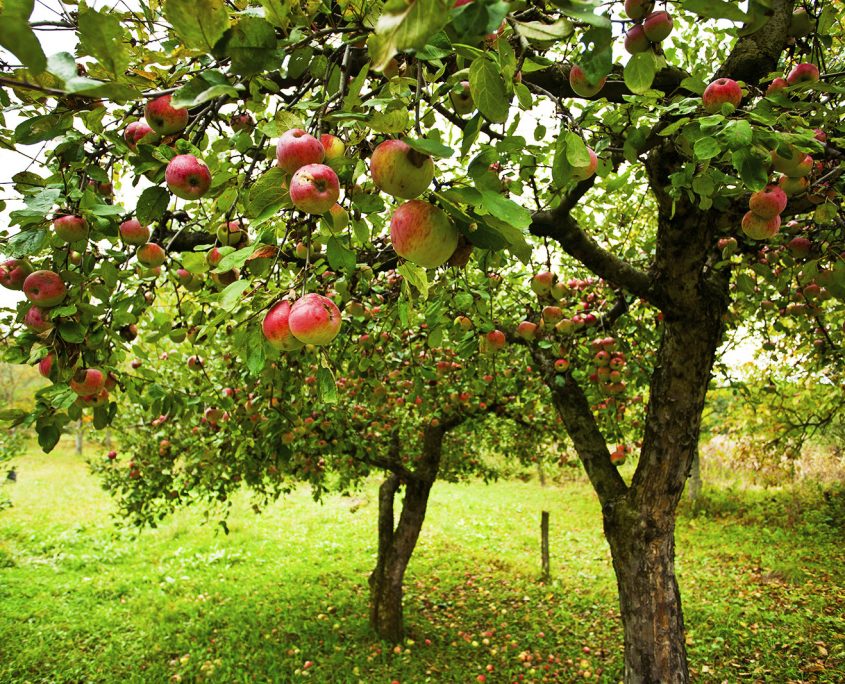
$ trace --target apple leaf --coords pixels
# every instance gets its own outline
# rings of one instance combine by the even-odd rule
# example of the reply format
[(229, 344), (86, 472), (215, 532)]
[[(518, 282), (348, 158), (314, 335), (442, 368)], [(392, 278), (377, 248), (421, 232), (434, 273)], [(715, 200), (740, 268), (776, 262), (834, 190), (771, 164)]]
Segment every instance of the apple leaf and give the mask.
[(202, 72), (196, 77), (180, 88), (173, 94), (171, 103), (173, 107), (191, 108), (221, 96), (238, 97), (238, 92), (226, 78), (223, 74), (215, 70), (208, 70)]
[(406, 138), (405, 141), (410, 147), (424, 154), (428, 154), (434, 157), (441, 158), (449, 158), (454, 154), (454, 150), (450, 147), (444, 144), (439, 140), (429, 138), (421, 139)]
[(570, 131), (566, 133), (565, 139), (566, 145), (566, 158), (569, 164), (575, 167), (584, 167), (590, 165), (591, 158), (586, 144), (580, 135)]
[(602, 3), (598, 0), (594, 1), (586, 0), (553, 0), (553, 4), (561, 9), (564, 14), (580, 23), (585, 23), (595, 27), (605, 28), (609, 30), (611, 25), (610, 19), (605, 15), (596, 15), (595, 10), (601, 7)]
[(705, 136), (698, 139), (693, 146), (694, 157), (699, 160), (706, 160), (711, 159), (720, 155), (722, 151), (722, 146), (713, 137)]
[(270, 206), (280, 206), (289, 200), (289, 194), (284, 184), (286, 175), (280, 168), (272, 168), (259, 177), (250, 189), (247, 205), (247, 213), (250, 218), (258, 217)]
[(336, 381), (333, 373), (331, 369), (325, 366), (321, 366), (317, 372), (317, 386), (321, 400), (329, 404), (337, 403), (338, 399)]
[(510, 106), (510, 99), (507, 95), (505, 83), (500, 70), (488, 59), (484, 56), (480, 56), (473, 61), (470, 67), (469, 74), (470, 90), (474, 101), (481, 114), (490, 121), (496, 123), (504, 123), (508, 117)]
[(339, 271), (353, 272), (357, 262), (355, 253), (347, 248), (339, 239), (333, 236), (328, 240), (326, 253), (326, 257), (332, 269)]
[(136, 217), (143, 225), (147, 225), (161, 219), (165, 212), (170, 201), (170, 194), (163, 188), (155, 186), (145, 189), (140, 196), (136, 208)]
[(199, 49), (209, 52), (228, 29), (230, 24), (229, 14), (226, 8), (225, 0), (166, 0), (164, 7), (165, 16), (176, 32), (184, 41), (187, 47)]
[(29, 19), (34, 7), (34, 0), (4, 0), (0, 5), (0, 45), (16, 56), (20, 62), (35, 74), (40, 74), (46, 69), (47, 60), (39, 41), (29, 24)]
[(264, 16), (266, 20), (274, 26), (283, 29), (287, 28), (290, 18), (290, 2), (287, 0), (258, 0), (264, 10)]
[(571, 21), (565, 18), (561, 18), (551, 24), (547, 24), (537, 21), (531, 21), (525, 22), (514, 20), (514, 25), (519, 34), (530, 43), (543, 45), (561, 40), (571, 35), (573, 28)]
[(397, 268), (397, 272), (405, 278), (407, 282), (415, 287), (419, 291), (421, 299), (425, 300), (428, 296), (429, 287), (427, 274), (425, 269), (410, 262), (406, 261)]
[(252, 255), (259, 245), (255, 243), (234, 252), (228, 254), (221, 259), (214, 272), (226, 272), (236, 268), (241, 268), (246, 262), (248, 257)]
[(243, 76), (252, 76), (270, 67), (271, 63), (274, 59), (277, 45), (275, 30), (271, 24), (261, 18), (244, 15), (230, 31), (223, 50), (231, 59), (231, 67), (234, 72)]
[(201, 274), (207, 272), (210, 267), (205, 253), (197, 252), (191, 252), (182, 255), (182, 266), (191, 273), (196, 274)]
[(762, 190), (767, 185), (769, 176), (769, 160), (768, 155), (755, 153), (753, 148), (744, 147), (734, 151), (732, 155), (732, 163), (747, 188), (752, 191)]
[(383, 11), (376, 24), (375, 31), (368, 40), (368, 49), (374, 71), (382, 72), (396, 53), (422, 50), (430, 38), (439, 32), (448, 22), (450, 4), (449, 0), (388, 0), (385, 4)]
[(732, 149), (737, 149), (751, 144), (753, 140), (753, 130), (751, 125), (746, 119), (735, 119), (728, 122), (723, 129), (722, 136), (727, 144)]
[(651, 88), (656, 72), (656, 63), (653, 51), (648, 51), (634, 54), (629, 60), (624, 69), (623, 75), (626, 86), (634, 93), (639, 94), (646, 92)]
[(110, 73), (116, 76), (122, 76), (129, 63), (129, 56), (126, 46), (129, 42), (127, 33), (122, 27), (120, 18), (114, 13), (102, 13), (82, 4), (79, 9), (78, 24), (80, 39), (79, 48), (83, 53), (93, 56)]
[(249, 288), (251, 284), (249, 280), (241, 279), (229, 284), (222, 292), (220, 296), (220, 306), (224, 311), (231, 312), (240, 303), (243, 293)]
[(531, 224), (531, 216), (530, 212), (520, 205), (499, 193), (488, 190), (481, 191), (482, 205), (488, 213), (516, 228), (525, 229)]
[(744, 23), (750, 19), (749, 15), (742, 11), (736, 2), (727, 2), (723, 0), (684, 0), (682, 4), (685, 10), (689, 11), (707, 19), (725, 19), (731, 21)]

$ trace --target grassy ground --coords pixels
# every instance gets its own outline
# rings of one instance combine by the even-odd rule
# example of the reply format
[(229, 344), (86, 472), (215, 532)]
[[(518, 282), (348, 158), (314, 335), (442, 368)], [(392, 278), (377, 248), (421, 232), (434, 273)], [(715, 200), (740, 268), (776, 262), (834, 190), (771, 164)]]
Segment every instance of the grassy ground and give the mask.
[[(406, 613), (412, 639), (394, 651), (372, 638), (366, 625), (366, 579), (375, 554), (375, 486), (363, 493), (370, 503), (351, 513), (349, 499), (335, 498), (318, 507), (303, 489), (258, 517), (250, 512), (246, 497), (236, 505), (228, 538), (192, 510), (138, 536), (113, 528), (110, 502), (79, 458), (62, 447), (50, 456), (33, 453), (17, 461), (19, 483), (5, 488), (15, 507), (0, 514), (0, 682), (266, 682), (474, 682), (484, 673), (488, 682), (615, 682), (621, 680), (621, 637), (612, 571), (594, 497), (584, 482), (541, 488), (536, 482), (460, 485), (438, 484), (407, 580)], [(845, 682), (845, 551), (840, 509), (817, 493), (734, 491), (712, 491), (694, 513), (687, 510), (678, 523), (678, 572), (685, 603), (690, 659), (697, 682)], [(552, 511), (553, 583), (538, 583), (538, 526), (542, 509)]]

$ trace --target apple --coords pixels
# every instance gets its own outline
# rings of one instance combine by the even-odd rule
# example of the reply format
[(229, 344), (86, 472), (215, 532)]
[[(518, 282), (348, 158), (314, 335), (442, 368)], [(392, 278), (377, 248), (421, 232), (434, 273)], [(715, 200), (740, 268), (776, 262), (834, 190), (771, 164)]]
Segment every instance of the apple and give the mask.
[(151, 233), (149, 227), (142, 225), (138, 219), (134, 218), (122, 222), (119, 227), (119, 234), (124, 243), (131, 245), (142, 245), (148, 243)]
[(262, 325), (262, 332), (270, 345), (283, 351), (293, 351), (302, 347), (304, 343), (292, 335), (289, 324), (289, 318), (291, 307), (288, 301), (282, 300), (273, 305), (265, 316)]
[(467, 331), (472, 330), (473, 326), (471, 319), (463, 315), (459, 315), (454, 320), (454, 324), (462, 329), (462, 330)]
[(289, 130), (282, 134), (277, 143), (276, 154), (278, 166), (289, 174), (293, 174), (303, 166), (322, 163), (325, 157), (325, 149), (319, 140), (305, 131), (297, 128)]
[(104, 387), (106, 378), (104, 373), (100, 370), (95, 368), (84, 368), (76, 371), (69, 382), (70, 387), (73, 392), (80, 396), (88, 396), (98, 394)]
[(187, 360), (187, 367), (191, 370), (197, 371), (201, 369), (203, 365), (203, 361), (199, 356), (195, 355), (190, 355)]
[(110, 197), (114, 195), (113, 188), (113, 184), (110, 182), (98, 182), (92, 179), (87, 182), (87, 187), (96, 193), (106, 197)]
[(110, 450), (107, 454), (108, 461), (109, 460), (115, 460), (117, 457), (117, 452), (114, 450)]
[(29, 308), (24, 317), (23, 322), (26, 327), (33, 332), (40, 333), (46, 332), (52, 329), (53, 325), (49, 318), (49, 312), (35, 305)]
[(570, 362), (566, 359), (561, 358), (554, 361), (554, 368), (556, 372), (560, 373), (564, 373), (568, 370), (570, 366)]
[(538, 327), (535, 323), (528, 321), (523, 321), (516, 327), (516, 335), (524, 340), (529, 341), (535, 339)]
[(103, 389), (96, 393), (88, 395), (79, 395), (74, 403), (81, 408), (93, 408), (103, 406), (108, 403), (109, 394), (107, 389)]
[(230, 119), (230, 127), (236, 132), (246, 131), (248, 132), (253, 130), (255, 126), (255, 123), (251, 115), (247, 112), (239, 112), (232, 115)]
[(17, 259), (10, 259), (0, 264), (0, 285), (8, 289), (18, 291), (22, 290), (26, 277), (32, 273), (32, 268), (26, 261)]
[(641, 24), (635, 24), (628, 29), (625, 35), (624, 42), (624, 48), (631, 55), (648, 51), (651, 47), (651, 43), (645, 35), (644, 29)]
[(62, 302), (66, 296), (67, 292), (66, 286), (58, 274), (48, 270), (39, 270), (28, 275), (24, 281), (22, 289), (26, 297), (35, 304), (43, 308), (51, 308)]
[(531, 289), (539, 297), (544, 297), (550, 293), (554, 282), (554, 274), (547, 271), (539, 273), (532, 277), (530, 284)]
[(240, 221), (230, 221), (219, 226), (216, 232), (217, 238), (223, 246), (236, 246), (248, 243), (248, 235), (245, 229), (242, 225)]
[(489, 332), (483, 337), (484, 350), (489, 353), (494, 353), (499, 351), (505, 347), (506, 343), (506, 338), (503, 332), (497, 329)]
[(195, 200), (205, 195), (210, 187), (212, 180), (209, 168), (192, 154), (184, 154), (175, 156), (168, 164), (165, 174), (165, 179), (169, 190), (177, 197), (188, 200)]
[(137, 259), (142, 265), (148, 268), (155, 268), (164, 264), (166, 257), (164, 249), (159, 245), (155, 243), (146, 243), (138, 248), (137, 253)]
[(341, 312), (331, 299), (315, 293), (308, 293), (292, 304), (288, 317), (288, 324), (291, 332), (296, 339), (305, 344), (322, 345), (328, 344), (338, 335), (341, 325)]
[(38, 364), (38, 372), (44, 377), (50, 379), (57, 367), (55, 354), (51, 353), (42, 358)]
[(671, 16), (668, 12), (662, 10), (650, 13), (645, 19), (643, 23), (643, 28), (646, 36), (652, 43), (658, 43), (664, 40), (671, 34), (673, 27), (673, 22)]
[(827, 133), (821, 129), (817, 128), (814, 131), (814, 138), (818, 141), (822, 143), (826, 143), (828, 139)]
[[(806, 154), (792, 145), (786, 145), (772, 151), (771, 154), (772, 165), (775, 170), (781, 173), (792, 176), (791, 172), (801, 165)], [(781, 150), (785, 150), (789, 157), (782, 154)]]
[(787, 195), (780, 187), (773, 185), (768, 185), (765, 189), (752, 194), (749, 200), (749, 209), (758, 216), (765, 219), (770, 219), (783, 212), (787, 204)]
[(770, 83), (766, 90), (765, 95), (768, 96), (781, 91), (789, 85), (785, 79), (781, 77), (777, 77)]
[(769, 219), (763, 218), (750, 211), (744, 215), (741, 225), (743, 231), (750, 239), (761, 240), (770, 238), (778, 233), (781, 222), (779, 214)]
[(461, 116), (469, 114), (473, 112), (475, 108), (474, 102), (471, 94), (469, 81), (464, 80), (459, 83), (460, 90), (452, 90), (449, 95), (455, 113)]
[(813, 158), (809, 155), (804, 155), (802, 160), (796, 165), (786, 169), (783, 173), (787, 176), (794, 178), (803, 177), (810, 175), (813, 169)]
[(544, 323), (549, 326), (553, 326), (563, 318), (563, 312), (559, 306), (544, 306), (541, 313), (541, 316)]
[(87, 239), (89, 232), (87, 221), (83, 217), (71, 215), (58, 216), (53, 221), (53, 226), (57, 236), (66, 242), (69, 243)]
[(654, 2), (651, 0), (625, 0), (624, 7), (626, 13), (630, 19), (635, 20), (641, 19), (650, 13), (654, 6)]
[(625, 463), (626, 455), (623, 446), (622, 450), (617, 446), (616, 450), (610, 454), (610, 460), (612, 464), (616, 466), (620, 466)]
[(820, 74), (818, 67), (814, 64), (810, 63), (800, 63), (793, 68), (786, 77), (786, 80), (789, 85), (794, 85), (800, 83), (819, 82)]
[(597, 169), (598, 163), (598, 159), (596, 154), (592, 149), (588, 147), (587, 150), (590, 158), (590, 162), (586, 166), (572, 167), (571, 176), (575, 181), (583, 181), (588, 179), (594, 175)]
[(813, 246), (813, 243), (807, 237), (798, 236), (791, 239), (786, 245), (791, 255), (795, 258), (801, 259), (805, 258), (811, 254)]
[(703, 93), (702, 100), (705, 111), (712, 114), (722, 111), (723, 105), (727, 104), (731, 105), (730, 112), (733, 112), (739, 105), (742, 99), (742, 91), (738, 83), (732, 79), (726, 78), (719, 78), (709, 84)]
[(374, 150), (371, 158), (370, 167), (373, 182), (382, 191), (395, 197), (409, 200), (417, 197), (423, 193), (433, 180), (434, 174), (434, 163), (430, 156), (416, 151), (401, 140), (391, 139), (380, 143)]
[(157, 133), (145, 122), (141, 121), (137, 121), (129, 124), (124, 131), (124, 139), (131, 151), (136, 151), (138, 143), (152, 144), (157, 141), (159, 137)]
[(291, 179), (290, 186), (290, 196), (293, 204), (297, 209), (310, 214), (322, 214), (330, 210), (336, 203), (339, 196), (339, 180), (334, 170), (323, 164), (315, 163), (303, 166), (296, 171)]
[(320, 142), (324, 150), (325, 160), (330, 162), (331, 161), (343, 157), (345, 152), (345, 145), (341, 139), (331, 134), (322, 134), (320, 138)]
[(778, 185), (788, 197), (791, 197), (805, 192), (809, 187), (810, 182), (808, 178), (804, 177), (791, 177), (783, 174), (778, 180)]
[(400, 256), (420, 266), (427, 268), (436, 268), (445, 263), (451, 257), (458, 245), (458, 232), (451, 220), (442, 209), (426, 201), (414, 199), (404, 203), (395, 210), (390, 223), (390, 238), (395, 252)]
[(147, 103), (144, 109), (144, 116), (149, 126), (160, 135), (171, 135), (184, 129), (187, 125), (189, 118), (189, 111), (184, 108), (175, 108), (171, 106), (171, 95), (167, 94), (158, 97)]
[(606, 76), (602, 78), (597, 82), (590, 81), (583, 69), (578, 65), (573, 65), (569, 72), (569, 83), (571, 88), (576, 95), (585, 98), (591, 98), (601, 91), (607, 80)]
[(334, 204), (328, 211), (330, 219), (329, 224), (333, 232), (343, 231), (348, 226), (349, 220), (349, 215), (345, 208), (338, 204)]

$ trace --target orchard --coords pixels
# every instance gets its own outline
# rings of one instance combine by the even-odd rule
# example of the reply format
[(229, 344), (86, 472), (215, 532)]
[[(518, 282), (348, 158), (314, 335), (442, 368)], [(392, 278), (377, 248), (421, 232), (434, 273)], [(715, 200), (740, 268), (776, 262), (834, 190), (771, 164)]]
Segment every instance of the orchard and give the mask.
[[(523, 464), (553, 458), (557, 444), (571, 444), (597, 497), (616, 578), (624, 644), (624, 682), (689, 682), (684, 618), (674, 564), (676, 511), (697, 455), (705, 401), (725, 341), (748, 335), (773, 355), (802, 354), (788, 379), (823, 377), (830, 416), (841, 411), (845, 279), (843, 13), (839, 2), (524, 2), (497, 0), (350, 0), (292, 3), (281, 0), (168, 0), (141, 5), (60, 4), (51, 22), (35, 21), (31, 1), (7, 0), (0, 10), (0, 148), (22, 154), (26, 163), (0, 186), (0, 282), (12, 302), (0, 321), (5, 361), (35, 367), (49, 381), (32, 410), (6, 409), (0, 416), (6, 426), (33, 430), (46, 453), (77, 420), (125, 436), (95, 467), (127, 522), (152, 527), (181, 507), (203, 505), (225, 511), (239, 488), (251, 490), (258, 510), (306, 482), (316, 498), (353, 489), (380, 475), (377, 562), (369, 580), (369, 620), (377, 636), (398, 644), (406, 634), (402, 584), (437, 481), (495, 476), (485, 456), (492, 448)], [(71, 37), (68, 50), (51, 54), (47, 28)], [(397, 522), (393, 507), (399, 491), (405, 492)]]

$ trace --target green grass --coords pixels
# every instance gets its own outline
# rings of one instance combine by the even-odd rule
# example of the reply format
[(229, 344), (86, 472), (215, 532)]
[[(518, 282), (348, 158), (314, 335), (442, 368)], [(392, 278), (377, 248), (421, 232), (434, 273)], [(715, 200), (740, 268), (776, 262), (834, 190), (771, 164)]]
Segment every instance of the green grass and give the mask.
[[(247, 495), (237, 501), (226, 537), (198, 511), (186, 511), (141, 536), (113, 527), (111, 502), (79, 458), (63, 446), (52, 455), (30, 454), (16, 461), (20, 482), (5, 488), (15, 507), (0, 514), (0, 682), (298, 682), (471, 682), (487, 671), (487, 682), (585, 681), (618, 682), (621, 678), (621, 636), (612, 570), (594, 495), (584, 481), (541, 487), (535, 482), (435, 486), (426, 524), (407, 577), (406, 616), (412, 639), (396, 653), (372, 637), (366, 625), (367, 577), (375, 555), (375, 482), (363, 494), (370, 502), (352, 514), (349, 500), (335, 497), (317, 506), (304, 488), (259, 516), (251, 513)], [(768, 492), (715, 491), (679, 520), (677, 569), (684, 598), (690, 658), (696, 682), (842, 682), (845, 678), (845, 577), (841, 498), (827, 502), (820, 491)], [(553, 583), (545, 586), (537, 581), (539, 520), (543, 508), (552, 512)]]

